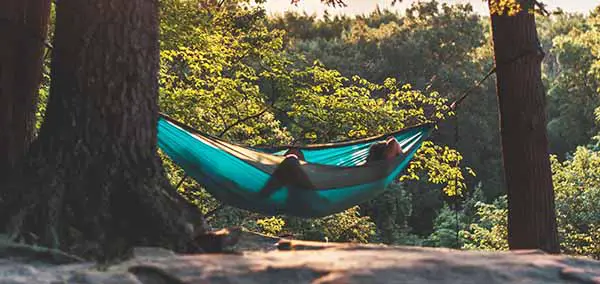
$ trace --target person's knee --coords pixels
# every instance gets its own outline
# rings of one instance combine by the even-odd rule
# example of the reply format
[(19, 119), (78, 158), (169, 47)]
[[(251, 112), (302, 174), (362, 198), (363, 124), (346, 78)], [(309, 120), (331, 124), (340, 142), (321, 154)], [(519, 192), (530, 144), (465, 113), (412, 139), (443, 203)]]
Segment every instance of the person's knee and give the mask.
[(305, 160), (305, 158), (302, 152), (299, 148), (290, 148), (285, 152), (284, 156), (294, 158), (300, 160)]
[(400, 155), (405, 153), (404, 149), (402, 149), (402, 148), (398, 142), (394, 137), (389, 137), (386, 142), (387, 146), (387, 147), (386, 151), (389, 158), (393, 158)]

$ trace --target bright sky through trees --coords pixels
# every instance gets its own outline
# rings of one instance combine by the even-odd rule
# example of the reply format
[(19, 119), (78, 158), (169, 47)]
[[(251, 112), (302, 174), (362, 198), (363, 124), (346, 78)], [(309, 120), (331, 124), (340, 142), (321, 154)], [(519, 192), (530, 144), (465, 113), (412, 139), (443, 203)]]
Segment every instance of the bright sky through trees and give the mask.
[[(341, 8), (333, 8), (322, 4), (320, 0), (303, 0), (297, 6), (291, 5), (289, 0), (268, 0), (265, 6), (268, 12), (276, 14), (286, 11), (295, 11), (300, 12), (305, 11), (311, 14), (315, 13), (320, 16), (326, 10), (331, 14), (345, 14), (352, 15), (369, 13), (378, 7), (382, 8), (395, 9), (402, 11), (416, 0), (405, 0), (401, 3), (394, 6), (391, 5), (392, 0), (354, 0), (348, 1), (348, 6)], [(550, 9), (554, 9), (558, 7), (567, 12), (574, 12), (587, 13), (596, 6), (600, 4), (597, 0), (544, 0), (543, 2), (547, 4)], [(480, 0), (440, 0), (440, 2), (451, 3), (471, 3), (477, 12), (483, 14), (488, 14), (487, 3)]]

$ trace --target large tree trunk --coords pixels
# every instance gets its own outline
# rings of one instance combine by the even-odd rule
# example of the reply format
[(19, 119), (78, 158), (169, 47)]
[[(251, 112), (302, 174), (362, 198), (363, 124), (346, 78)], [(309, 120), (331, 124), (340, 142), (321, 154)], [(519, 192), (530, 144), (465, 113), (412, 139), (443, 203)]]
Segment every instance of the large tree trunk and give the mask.
[[(47, 113), (37, 140), (32, 145), (24, 175), (25, 192), (15, 202), (11, 227), (22, 235), (36, 235), (38, 243), (93, 257), (105, 258), (123, 254), (134, 245), (159, 245), (179, 251), (194, 251), (188, 221), (182, 200), (169, 185), (157, 154), (158, 85), (157, 78), (159, 60), (157, 0), (61, 0), (56, 8), (57, 18), (52, 64), (51, 87)], [(203, 217), (195, 215), (198, 221)]]
[(38, 91), (41, 75), (44, 50), (44, 41), (46, 37), (50, 10), (50, 0), (4, 0), (0, 5), (0, 121), (0, 193), (12, 171), (21, 160), (32, 140), (35, 124), (35, 114)]
[(491, 19), (497, 73), (497, 91), (499, 103), (504, 166), (509, 205), (508, 222), (508, 241), (511, 249), (540, 249), (552, 253), (559, 253), (557, 234), (553, 189), (549, 159), (548, 142), (546, 130), (545, 93), (541, 78), (541, 61), (544, 55), (539, 46), (534, 15), (527, 12), (533, 1), (521, 0), (522, 11), (515, 16), (499, 15), (492, 15)]

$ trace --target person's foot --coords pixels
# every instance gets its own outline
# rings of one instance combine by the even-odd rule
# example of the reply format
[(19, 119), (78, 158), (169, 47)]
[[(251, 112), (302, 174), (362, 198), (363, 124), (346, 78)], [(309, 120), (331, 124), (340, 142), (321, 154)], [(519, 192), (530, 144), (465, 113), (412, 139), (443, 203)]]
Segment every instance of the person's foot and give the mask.
[(394, 137), (389, 137), (386, 139), (386, 143), (385, 158), (388, 159), (393, 159), (400, 155), (405, 153), (404, 151), (398, 142)]

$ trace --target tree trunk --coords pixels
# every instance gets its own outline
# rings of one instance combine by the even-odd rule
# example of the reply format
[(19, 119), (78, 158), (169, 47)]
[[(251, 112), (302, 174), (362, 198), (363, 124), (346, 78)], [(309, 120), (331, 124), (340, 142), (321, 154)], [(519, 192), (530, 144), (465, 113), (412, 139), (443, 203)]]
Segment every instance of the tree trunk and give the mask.
[(168, 182), (157, 154), (158, 86), (157, 80), (159, 59), (157, 0), (61, 0), (56, 8), (57, 18), (52, 64), (50, 96), (46, 116), (38, 137), (31, 147), (24, 179), (25, 191), (14, 203), (11, 228), (22, 235), (33, 235), (38, 243), (86, 256), (103, 259), (121, 255), (133, 246), (146, 245), (164, 246), (179, 251), (195, 251), (187, 218), (203, 219), (198, 212), (191, 212)]
[(532, 1), (520, 0), (523, 10), (515, 16), (495, 15), (491, 17), (495, 59), (497, 70), (497, 90), (500, 113), (500, 123), (504, 166), (509, 205), (508, 220), (508, 241), (511, 249), (539, 249), (552, 253), (559, 253), (559, 247), (557, 234), (553, 186), (551, 176), (546, 128), (545, 93), (541, 78), (541, 61), (544, 55), (539, 46), (534, 15), (528, 12), (528, 7), (532, 7)]
[(44, 50), (44, 41), (46, 37), (50, 10), (50, 0), (4, 0), (0, 6), (0, 76), (0, 191), (2, 191), (12, 170), (16, 168), (17, 163), (22, 159), (33, 138), (35, 123), (36, 102), (41, 75)]

